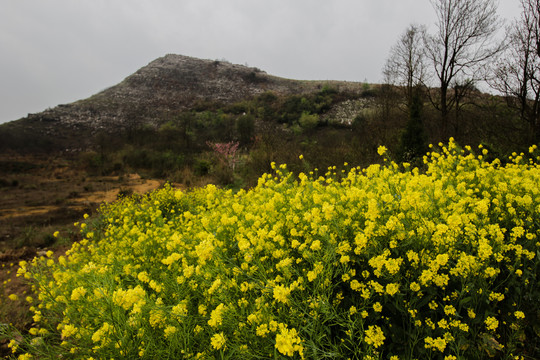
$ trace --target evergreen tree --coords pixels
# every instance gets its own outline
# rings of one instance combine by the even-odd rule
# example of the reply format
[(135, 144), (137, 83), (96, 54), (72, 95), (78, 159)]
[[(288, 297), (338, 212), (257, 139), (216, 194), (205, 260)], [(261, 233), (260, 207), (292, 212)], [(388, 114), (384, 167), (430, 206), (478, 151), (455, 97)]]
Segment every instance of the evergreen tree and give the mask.
[(417, 87), (412, 95), (411, 102), (409, 109), (409, 118), (407, 122), (405, 130), (402, 135), (401, 138), (399, 154), (399, 159), (404, 162), (415, 162), (415, 160), (421, 158), (427, 151), (427, 139), (422, 120), (422, 112), (423, 104), (421, 90)]

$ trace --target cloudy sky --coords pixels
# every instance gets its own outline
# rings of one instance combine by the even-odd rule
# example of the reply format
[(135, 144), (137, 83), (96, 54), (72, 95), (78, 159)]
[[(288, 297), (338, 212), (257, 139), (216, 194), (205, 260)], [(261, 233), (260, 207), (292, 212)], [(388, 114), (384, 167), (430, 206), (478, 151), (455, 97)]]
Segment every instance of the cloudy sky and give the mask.
[[(433, 26), (436, 21), (434, 11), (428, 0), (78, 0), (0, 0), (0, 123), (16, 119), (47, 108), (85, 98), (115, 84), (155, 59), (169, 53), (179, 54), (208, 59), (224, 59), (234, 63), (257, 67), (270, 74), (294, 79), (315, 80), (340, 80), (378, 82), (381, 78), (381, 69), (390, 49), (409, 24), (415, 23)], [(519, 16), (519, 0), (499, 0), (500, 17), (510, 19)]]

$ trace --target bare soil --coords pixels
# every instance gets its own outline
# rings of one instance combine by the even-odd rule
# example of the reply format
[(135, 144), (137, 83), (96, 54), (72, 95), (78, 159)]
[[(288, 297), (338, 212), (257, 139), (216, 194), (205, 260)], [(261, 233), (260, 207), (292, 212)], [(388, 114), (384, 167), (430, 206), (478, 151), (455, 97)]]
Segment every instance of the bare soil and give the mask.
[(13, 260), (19, 252), (21, 257), (27, 257), (29, 253), (27, 247), (36, 249), (53, 246), (52, 234), (55, 230), (69, 235), (69, 227), (86, 213), (92, 215), (101, 203), (114, 201), (121, 195), (142, 194), (156, 189), (162, 185), (164, 181), (152, 179), (143, 179), (137, 174), (129, 174), (113, 176), (91, 176), (64, 160), (45, 160), (26, 158), (0, 159), (0, 210), (0, 262)]

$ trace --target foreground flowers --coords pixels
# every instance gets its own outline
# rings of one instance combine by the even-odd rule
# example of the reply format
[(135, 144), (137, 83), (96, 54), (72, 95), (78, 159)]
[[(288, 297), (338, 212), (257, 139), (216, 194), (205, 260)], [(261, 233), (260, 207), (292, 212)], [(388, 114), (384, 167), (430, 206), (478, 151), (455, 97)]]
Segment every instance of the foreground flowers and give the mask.
[(536, 326), (539, 312), (538, 260), (540, 219), (540, 166), (516, 153), (513, 163), (503, 166), (498, 160), (488, 163), (451, 143), (426, 157), (426, 173), (393, 164), (351, 169), (338, 178), (333, 168), (323, 177), (301, 173), (296, 181), (284, 165), (275, 168), (275, 175), (262, 175), (256, 188), (235, 194), (212, 186), (186, 193), (167, 187), (144, 197), (126, 199), (102, 208), (99, 223), (82, 227), (87, 237), (58, 259), (37, 258), (30, 264), (21, 264), (20, 274), (33, 282), (38, 299), (33, 308), (35, 323), (28, 339), (12, 346), (38, 358), (163, 358), (323, 358), (471, 358), (494, 354), (520, 355), (527, 344), (528, 356), (538, 341)]

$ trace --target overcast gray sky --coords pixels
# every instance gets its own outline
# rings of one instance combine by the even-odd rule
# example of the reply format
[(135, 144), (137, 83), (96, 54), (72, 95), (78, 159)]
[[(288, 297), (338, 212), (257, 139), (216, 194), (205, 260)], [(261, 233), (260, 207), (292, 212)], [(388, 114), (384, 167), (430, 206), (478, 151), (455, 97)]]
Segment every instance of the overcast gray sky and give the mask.
[[(409, 24), (415, 23), (433, 26), (436, 18), (429, 0), (156, 0), (0, 0), (0, 123), (16, 119), (47, 108), (85, 98), (115, 84), (155, 59), (169, 53), (179, 54), (208, 59), (225, 59), (231, 62), (257, 67), (272, 75), (305, 80), (340, 80), (378, 82), (381, 78), (381, 69), (391, 48)], [(499, 0), (500, 17), (510, 19), (519, 16), (519, 0)]]

